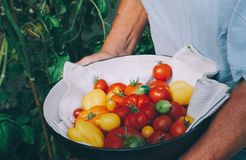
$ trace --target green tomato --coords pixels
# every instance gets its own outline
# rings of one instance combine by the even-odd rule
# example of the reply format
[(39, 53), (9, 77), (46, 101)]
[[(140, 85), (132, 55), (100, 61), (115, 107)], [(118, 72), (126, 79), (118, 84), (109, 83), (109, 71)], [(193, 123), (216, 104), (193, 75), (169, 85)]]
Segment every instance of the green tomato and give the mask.
[(160, 113), (163, 114), (165, 114), (169, 112), (171, 108), (171, 106), (172, 106), (170, 102), (166, 100), (159, 100), (155, 105), (156, 110)]
[(143, 138), (139, 136), (129, 136), (129, 138), (128, 136), (124, 142), (124, 147), (127, 148), (132, 148), (139, 147), (145, 145), (145, 142)]
[(148, 94), (147, 93), (149, 92), (150, 88), (148, 85), (142, 85), (140, 86), (136, 89), (134, 93), (138, 95)]

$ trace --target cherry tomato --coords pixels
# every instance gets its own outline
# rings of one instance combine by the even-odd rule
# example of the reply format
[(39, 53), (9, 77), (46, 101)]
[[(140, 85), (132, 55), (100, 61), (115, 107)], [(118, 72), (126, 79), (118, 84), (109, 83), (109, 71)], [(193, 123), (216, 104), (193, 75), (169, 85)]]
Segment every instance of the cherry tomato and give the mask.
[(131, 83), (127, 85), (124, 92), (126, 96), (128, 96), (132, 94), (134, 94), (135, 90), (142, 84), (138, 82), (140, 81), (138, 80), (134, 80), (129, 82)]
[(169, 85), (165, 82), (161, 80), (155, 80), (148, 83), (148, 84), (150, 88), (153, 88), (157, 86), (162, 86), (166, 88), (168, 90), (169, 89)]
[(166, 115), (161, 115), (159, 116), (155, 119), (154, 120), (152, 124), (153, 127), (155, 131), (164, 131), (164, 132), (168, 131), (172, 123), (172, 120), (170, 116)]
[(193, 122), (194, 120), (191, 116), (187, 115), (183, 116), (178, 118), (186, 123), (184, 124), (189, 127)]
[(170, 102), (166, 100), (159, 100), (155, 105), (155, 107), (158, 113), (159, 112), (161, 114), (166, 114), (170, 112), (171, 106), (172, 106)]
[(158, 80), (168, 81), (172, 75), (172, 69), (170, 65), (162, 63), (163, 62), (159, 62), (159, 64), (155, 65), (152, 71), (153, 77)]
[(108, 86), (107, 82), (103, 79), (101, 79), (95, 78), (94, 83), (94, 89), (100, 89), (104, 91), (106, 94), (107, 92)]
[(173, 138), (172, 137), (169, 133), (166, 133), (162, 131), (155, 131), (147, 140), (148, 143), (151, 144), (156, 144), (167, 141)]
[(146, 125), (148, 126), (143, 127), (141, 131), (141, 133), (144, 138), (147, 138), (151, 136), (154, 132), (153, 126), (152, 128), (150, 125)]
[(76, 119), (81, 112), (83, 111), (82, 108), (78, 108), (74, 110), (73, 113), (74, 118)]
[(149, 96), (151, 100), (155, 103), (160, 100), (169, 100), (170, 102), (171, 98), (169, 91), (164, 87), (162, 86), (157, 86), (153, 88), (152, 88), (149, 93)]
[(174, 101), (171, 102), (172, 107), (171, 105), (171, 111), (170, 109), (169, 115), (175, 120), (182, 116), (184, 116), (186, 113), (186, 109), (181, 105), (180, 105)]
[(184, 121), (179, 119), (177, 120), (172, 124), (170, 128), (170, 132), (173, 137), (178, 137), (184, 134), (186, 131), (188, 127), (186, 126)]
[(107, 91), (108, 94), (111, 90), (120, 91), (124, 92), (124, 91), (126, 87), (127, 86), (123, 83), (119, 82), (118, 83), (114, 83), (111, 85), (109, 87)]

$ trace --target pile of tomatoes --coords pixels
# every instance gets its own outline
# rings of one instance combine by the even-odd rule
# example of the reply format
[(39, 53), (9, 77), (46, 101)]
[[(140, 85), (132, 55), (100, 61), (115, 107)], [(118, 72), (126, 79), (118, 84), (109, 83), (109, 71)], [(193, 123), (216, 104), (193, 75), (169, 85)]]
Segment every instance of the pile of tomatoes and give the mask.
[[(72, 140), (85, 143), (96, 147), (115, 148), (132, 148), (150, 144), (155, 144), (175, 138), (184, 134), (193, 120), (190, 116), (186, 115), (188, 100), (183, 101), (181, 96), (181, 101), (173, 95), (177, 95), (175, 90), (170, 91), (170, 86), (168, 82), (172, 76), (172, 69), (170, 65), (160, 62), (154, 66), (152, 72), (153, 80), (147, 84), (142, 84), (138, 79), (130, 81), (129, 84), (118, 82), (109, 85), (105, 80), (96, 78), (94, 82), (94, 89), (86, 94), (82, 101), (82, 106), (74, 111), (75, 123), (74, 127), (68, 129), (67, 136)], [(184, 92), (176, 91), (179, 93), (186, 93)]]

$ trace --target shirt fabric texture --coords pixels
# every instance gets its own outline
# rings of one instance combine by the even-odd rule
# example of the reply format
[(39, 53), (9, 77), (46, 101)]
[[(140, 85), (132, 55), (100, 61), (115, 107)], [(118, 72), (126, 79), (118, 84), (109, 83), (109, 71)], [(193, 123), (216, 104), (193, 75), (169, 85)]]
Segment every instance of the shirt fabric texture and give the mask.
[(156, 54), (173, 56), (176, 52), (187, 44), (190, 44), (194, 47), (204, 56), (216, 62), (219, 68), (219, 71), (215, 78), (215, 79), (232, 87), (241, 79), (245, 80), (246, 76), (246, 0), (171, 0), (141, 0), (148, 14), (149, 21)]
[[(172, 56), (180, 49), (189, 44), (195, 48), (204, 56), (214, 61), (219, 66), (219, 71), (216, 76), (215, 79), (233, 88), (240, 80), (246, 80), (246, 0), (141, 0), (147, 12), (156, 54)], [(245, 148), (232, 158), (234, 160), (246, 160), (246, 152)]]

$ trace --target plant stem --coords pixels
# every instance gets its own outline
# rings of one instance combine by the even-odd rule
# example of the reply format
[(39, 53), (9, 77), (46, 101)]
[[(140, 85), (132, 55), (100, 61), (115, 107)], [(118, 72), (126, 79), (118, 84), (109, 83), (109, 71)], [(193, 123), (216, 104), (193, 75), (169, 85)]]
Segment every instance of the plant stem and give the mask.
[(12, 0), (10, 0), (10, 5), (12, 10), (11, 10), (13, 14), (13, 16), (16, 22), (17, 21), (18, 21), (16, 12), (14, 6), (14, 1)]
[(4, 58), (2, 70), (0, 77), (0, 86), (1, 86), (5, 77), (6, 68), (7, 64), (8, 49), (8, 44), (6, 39), (5, 36), (2, 42), (2, 45), (0, 53), (0, 64), (1, 62), (1, 57), (5, 56), (4, 57)]
[(71, 24), (69, 28), (64, 34), (64, 35), (69, 32), (73, 30), (71, 29), (73, 29), (78, 16), (82, 8), (83, 0), (80, 0), (77, 5), (75, 9), (75, 13), (73, 17), (72, 18), (71, 16), (72, 20)]
[(10, 11), (11, 9), (8, 3), (8, 0), (2, 0), (2, 2), (6, 16), (9, 22), (13, 28), (18, 38), (18, 42), (20, 42), (15, 45), (17, 45), (18, 53), (21, 54), (20, 56), (23, 66), (24, 67), (28, 77), (33, 80), (34, 78), (32, 77), (30, 64), (28, 55), (26, 51), (25, 39), (24, 38), (23, 34), (20, 29), (20, 28), (16, 23), (11, 12)]
[(41, 122), (43, 133), (44, 135), (47, 148), (49, 157), (49, 159), (52, 159), (53, 158), (53, 154), (52, 149), (49, 138), (49, 133), (48, 135), (47, 129), (45, 125), (45, 121), (44, 121), (42, 109), (40, 101), (38, 95), (35, 83), (31, 80), (29, 80), (29, 83), (31, 87), (34, 99), (35, 105), (38, 109), (39, 113), (39, 115)]
[(104, 40), (106, 39), (106, 34), (105, 23), (101, 13), (98, 7), (94, 1), (92, 0), (89, 1), (93, 4), (93, 5), (97, 11), (98, 13), (98, 15), (101, 21), (103, 30)]

